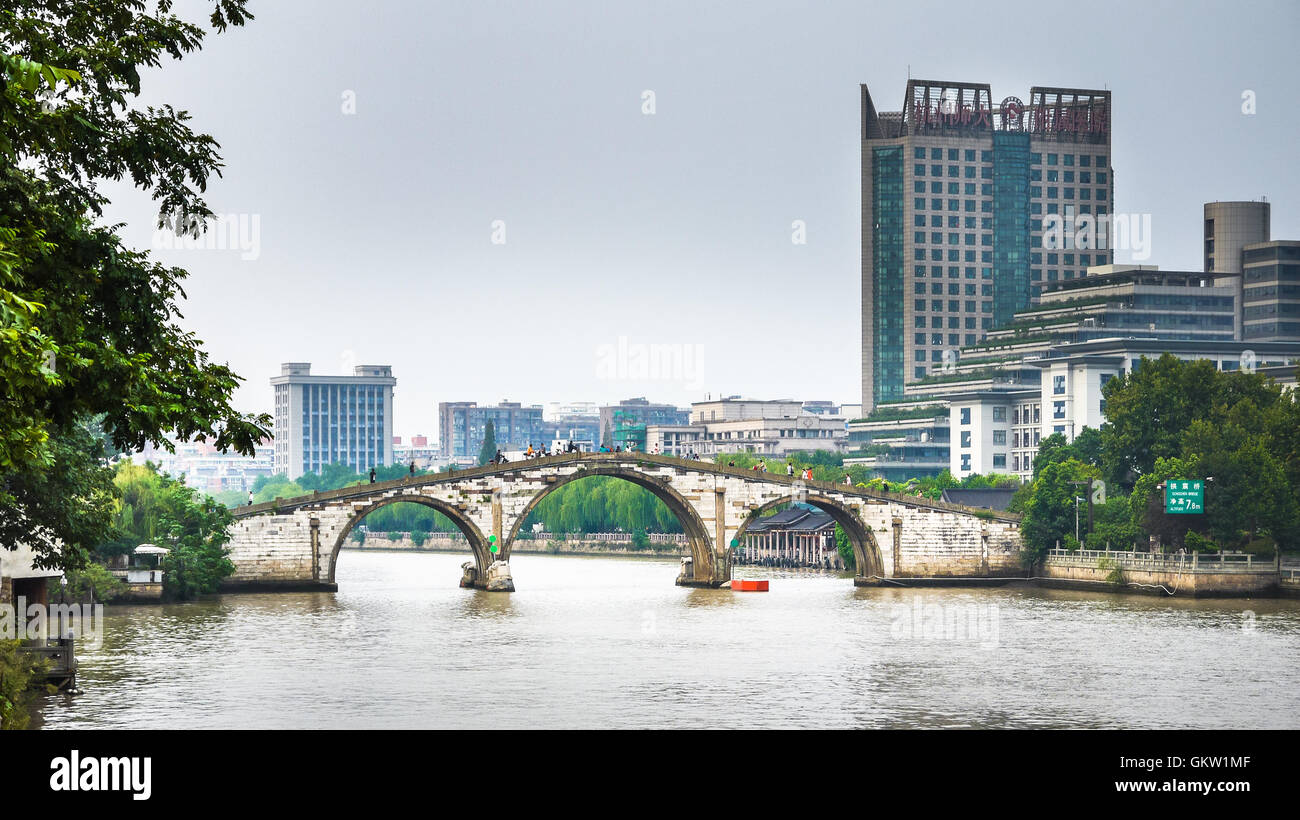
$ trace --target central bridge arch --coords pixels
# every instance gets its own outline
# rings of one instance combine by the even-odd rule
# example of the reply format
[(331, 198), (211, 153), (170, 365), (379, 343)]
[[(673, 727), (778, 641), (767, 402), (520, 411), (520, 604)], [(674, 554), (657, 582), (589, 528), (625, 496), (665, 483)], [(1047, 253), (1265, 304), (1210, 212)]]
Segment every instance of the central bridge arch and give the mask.
[(372, 512), (392, 504), (403, 503), (419, 504), (431, 508), (447, 517), (462, 532), (470, 546), (479, 573), (483, 573), (491, 562), (487, 538), (474, 522), (453, 505), (436, 498), (418, 494), (410, 494), (383, 498), (355, 511), (340, 530), (332, 547), (329, 560), (328, 583), (336, 584), (336, 571), (339, 553), (354, 527)]
[(672, 487), (654, 476), (643, 473), (629, 467), (613, 466), (598, 466), (580, 470), (558, 478), (533, 496), (518, 513), (504, 540), (503, 560), (508, 560), (515, 540), (524, 522), (535, 508), (556, 489), (572, 482), (594, 477), (605, 476), (623, 479), (647, 490), (664, 504), (682, 526), (696, 567), (710, 568), (712, 559), (711, 540), (706, 526), (690, 502)]

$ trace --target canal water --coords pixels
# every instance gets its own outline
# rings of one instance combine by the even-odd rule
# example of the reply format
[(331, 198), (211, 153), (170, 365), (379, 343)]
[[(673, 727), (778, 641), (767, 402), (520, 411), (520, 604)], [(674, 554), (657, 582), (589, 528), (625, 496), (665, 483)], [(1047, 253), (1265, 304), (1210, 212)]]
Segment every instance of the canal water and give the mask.
[(1171, 599), (1030, 588), (854, 588), (849, 578), (830, 573), (745, 568), (737, 576), (772, 578), (767, 594), (678, 588), (676, 560), (518, 555), (511, 562), (518, 593), (488, 593), (457, 588), (463, 554), (344, 551), (339, 559), (339, 592), (231, 595), (192, 604), (108, 608), (101, 648), (80, 652), (80, 695), (47, 697), (34, 724), (46, 728), (272, 728), (855, 727), (872, 728), (1173, 727), (1300, 728), (1300, 601)]

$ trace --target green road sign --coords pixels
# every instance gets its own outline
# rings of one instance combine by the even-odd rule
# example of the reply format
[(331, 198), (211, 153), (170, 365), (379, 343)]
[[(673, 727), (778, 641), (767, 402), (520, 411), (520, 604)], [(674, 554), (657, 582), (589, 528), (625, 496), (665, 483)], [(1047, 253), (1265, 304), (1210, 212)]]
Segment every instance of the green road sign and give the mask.
[(1165, 491), (1165, 513), (1170, 514), (1197, 514), (1204, 513), (1204, 489), (1202, 480), (1185, 480), (1171, 479), (1166, 482)]

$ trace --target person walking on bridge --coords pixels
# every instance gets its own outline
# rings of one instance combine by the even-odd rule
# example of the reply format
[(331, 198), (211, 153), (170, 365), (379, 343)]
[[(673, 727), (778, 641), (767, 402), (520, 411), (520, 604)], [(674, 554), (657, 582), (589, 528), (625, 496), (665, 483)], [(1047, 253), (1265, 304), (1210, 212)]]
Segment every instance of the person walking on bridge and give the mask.
[(373, 484), (376, 483), (376, 470), (372, 467), (369, 472), (369, 483)]

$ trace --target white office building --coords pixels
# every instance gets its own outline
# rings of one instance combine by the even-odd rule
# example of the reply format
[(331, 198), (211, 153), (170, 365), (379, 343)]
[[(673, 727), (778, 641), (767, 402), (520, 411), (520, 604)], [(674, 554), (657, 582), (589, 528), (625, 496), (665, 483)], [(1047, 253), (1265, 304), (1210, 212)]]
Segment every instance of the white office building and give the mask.
[(390, 365), (358, 365), (351, 376), (311, 375), (309, 363), (284, 363), (280, 376), (271, 379), (275, 394), (275, 472), (295, 479), (306, 472), (317, 472), (330, 463), (344, 463), (363, 473), (374, 467), (391, 465), (393, 461), (393, 394), (396, 381)]
[(1012, 473), (1026, 480), (1032, 479), (1032, 461), (1042, 439), (1059, 432), (1070, 442), (1086, 427), (1099, 429), (1106, 419), (1103, 389), (1109, 380), (1133, 371), (1144, 357), (1155, 360), (1166, 352), (1186, 361), (1208, 359), (1221, 371), (1268, 368), (1267, 374), (1294, 382), (1294, 369), (1289, 376), (1283, 366), (1300, 362), (1300, 342), (1178, 341), (1128, 338), (1108, 339), (1058, 346), (1040, 357), (1026, 362), (1040, 369), (1043, 375), (1037, 388), (973, 390), (948, 396), (951, 437), (949, 470), (958, 480), (973, 474)]
[(841, 451), (847, 442), (846, 419), (839, 407), (820, 401), (809, 407), (799, 401), (785, 400), (756, 400), (731, 397), (692, 404), (689, 424), (646, 425), (646, 448), (648, 452), (683, 456), (693, 453), (703, 458), (723, 453), (747, 452), (762, 455), (782, 456), (792, 453), (820, 450)]

